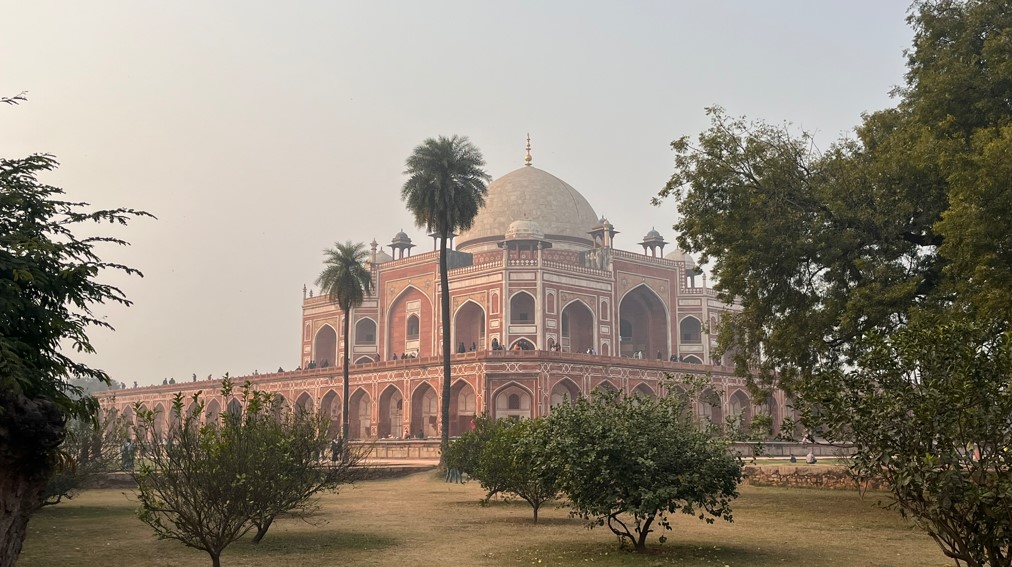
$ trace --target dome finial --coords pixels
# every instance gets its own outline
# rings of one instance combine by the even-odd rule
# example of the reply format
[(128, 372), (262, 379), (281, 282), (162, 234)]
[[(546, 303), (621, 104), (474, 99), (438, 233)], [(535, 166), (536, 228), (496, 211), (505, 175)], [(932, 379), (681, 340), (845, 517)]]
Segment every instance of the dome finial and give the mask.
[(531, 150), (531, 141), (529, 133), (527, 133), (527, 142), (526, 147), (525, 166), (531, 166), (532, 159)]

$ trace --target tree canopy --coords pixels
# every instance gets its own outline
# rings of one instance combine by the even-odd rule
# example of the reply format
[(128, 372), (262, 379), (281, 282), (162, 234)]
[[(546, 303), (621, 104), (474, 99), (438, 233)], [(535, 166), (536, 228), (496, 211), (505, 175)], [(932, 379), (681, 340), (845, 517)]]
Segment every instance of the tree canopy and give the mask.
[[(61, 464), (70, 465), (56, 449), (65, 439), (67, 418), (92, 419), (99, 407), (94, 398), (84, 395), (75, 378), (110, 383), (108, 374), (73, 357), (73, 352), (89, 354), (95, 351), (87, 334), (94, 328), (112, 328), (93, 308), (107, 302), (131, 304), (120, 289), (98, 279), (109, 269), (139, 276), (140, 272), (124, 265), (101, 260), (95, 247), (128, 244), (120, 238), (105, 236), (80, 237), (75, 233), (90, 223), (126, 224), (132, 218), (152, 215), (131, 209), (90, 210), (86, 204), (63, 199), (64, 190), (45, 184), (39, 178), (59, 165), (51, 155), (33, 155), (23, 159), (0, 158), (0, 509), (7, 511), (0, 519), (0, 566), (11, 565), (18, 557), (29, 517), (41, 504), (48, 479)], [(1, 102), (14, 103), (24, 98), (19, 96)]]
[[(678, 201), (679, 246), (709, 261), (721, 298), (741, 304), (742, 312), (723, 318), (718, 331), (722, 347), (732, 349), (738, 371), (763, 386), (780, 386), (790, 393), (809, 427), (818, 429), (831, 440), (856, 443), (859, 453), (853, 471), (860, 476), (887, 474), (896, 504), (923, 524), (947, 554), (971, 565), (1008, 565), (1009, 547), (974, 539), (976, 533), (1012, 533), (1009, 510), (1012, 494), (988, 483), (1009, 476), (1001, 458), (967, 459), (1007, 434), (1010, 426), (992, 411), (1006, 406), (1010, 393), (1002, 355), (1012, 319), (1012, 159), (1012, 3), (1008, 0), (929, 0), (913, 4), (908, 19), (915, 32), (904, 85), (895, 90), (896, 106), (865, 115), (854, 134), (820, 152), (810, 135), (782, 126), (732, 117), (720, 108), (710, 108), (711, 126), (694, 140), (686, 137), (674, 141), (675, 172), (656, 200), (673, 197)], [(946, 504), (961, 498), (975, 503), (978, 489), (990, 494), (992, 515), (945, 515)], [(934, 506), (909, 497), (917, 491)], [(959, 419), (947, 413), (957, 408), (965, 415)], [(948, 473), (944, 487), (935, 474)]]

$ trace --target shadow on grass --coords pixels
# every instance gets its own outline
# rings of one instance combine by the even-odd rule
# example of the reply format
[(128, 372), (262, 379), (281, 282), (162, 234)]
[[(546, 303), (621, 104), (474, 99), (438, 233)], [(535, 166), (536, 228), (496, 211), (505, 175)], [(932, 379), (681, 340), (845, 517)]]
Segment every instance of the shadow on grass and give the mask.
[(396, 546), (399, 541), (395, 538), (379, 534), (358, 532), (338, 532), (322, 530), (300, 532), (270, 531), (258, 545), (251, 542), (252, 534), (235, 544), (233, 551), (243, 554), (268, 555), (305, 554), (315, 554), (323, 552), (344, 551), (355, 551), (370, 552)]
[(692, 542), (668, 540), (666, 544), (659, 544), (653, 537), (645, 552), (635, 552), (628, 548), (620, 548), (617, 543), (610, 545), (587, 545), (560, 543), (548, 549), (532, 548), (518, 550), (522, 559), (537, 562), (541, 560), (565, 560), (569, 562), (600, 562), (602, 558), (608, 557), (609, 564), (624, 565), (653, 565), (673, 563), (732, 565), (746, 565), (759, 567), (788, 564), (804, 564), (804, 557), (795, 553), (780, 550), (748, 548), (736, 545), (699, 545)]

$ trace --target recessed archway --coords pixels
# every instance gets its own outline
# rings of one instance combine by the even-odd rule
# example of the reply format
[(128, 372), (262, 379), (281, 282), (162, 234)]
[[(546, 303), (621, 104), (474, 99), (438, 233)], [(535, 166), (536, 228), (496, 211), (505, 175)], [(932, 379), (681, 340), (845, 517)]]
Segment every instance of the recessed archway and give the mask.
[(651, 288), (641, 284), (626, 294), (619, 304), (620, 356), (631, 357), (640, 352), (644, 358), (651, 358), (659, 351), (663, 358), (667, 358), (669, 349), (667, 308), (658, 295)]
[(550, 396), (550, 407), (554, 408), (559, 405), (566, 403), (574, 403), (577, 399), (581, 397), (581, 392), (577, 385), (571, 380), (567, 378), (563, 378), (552, 388)]
[(427, 383), (423, 383), (412, 393), (411, 406), (411, 435), (418, 437), (434, 437), (438, 435), (438, 398), (433, 387)]
[(738, 420), (742, 429), (747, 431), (751, 424), (752, 416), (752, 404), (745, 392), (739, 389), (734, 392), (728, 399), (728, 409), (729, 417)]
[(591, 310), (583, 301), (575, 300), (565, 306), (561, 315), (561, 349), (568, 352), (585, 352), (595, 344), (594, 335), (595, 321)]
[(312, 359), (318, 367), (333, 366), (337, 366), (337, 334), (334, 328), (329, 325), (323, 325), (317, 332), (314, 340), (313, 355)]
[(372, 400), (368, 393), (363, 389), (359, 389), (350, 397), (349, 414), (350, 418), (349, 431), (349, 439), (368, 439), (371, 435), (371, 426)]
[(413, 286), (407, 286), (390, 305), (387, 312), (386, 349), (386, 359), (395, 354), (399, 356), (415, 354), (419, 357), (432, 356), (432, 343), (431, 330), (433, 318), (433, 313), (430, 300), (422, 291)]
[(515, 419), (526, 419), (532, 417), (532, 397), (529, 391), (514, 383), (511, 383), (497, 391), (493, 397), (494, 419), (501, 419), (508, 418)]
[(362, 318), (356, 322), (355, 329), (355, 345), (375, 345), (376, 341), (376, 330), (377, 326), (375, 321), (370, 318)]
[(687, 316), (680, 321), (679, 326), (681, 344), (702, 344), (702, 326), (700, 320), (694, 316)]
[(341, 417), (342, 407), (342, 402), (340, 397), (335, 390), (331, 389), (326, 392), (321, 401), (321, 411), (323, 415), (329, 418), (328, 435), (332, 439), (341, 435), (342, 427), (342, 421)]
[(389, 385), (380, 396), (379, 401), (379, 421), (377, 425), (377, 434), (379, 438), (402, 438), (403, 434), (403, 397), (399, 389), (393, 385)]
[(632, 393), (633, 396), (648, 397), (652, 397), (656, 395), (655, 391), (648, 385), (644, 383), (639, 383), (634, 389)]
[(510, 324), (533, 324), (536, 322), (535, 313), (535, 299), (530, 293), (524, 291), (514, 294), (510, 299)]
[(453, 319), (454, 323), (454, 345), (463, 346), (465, 351), (478, 350), (485, 350), (485, 312), (476, 302), (468, 300), (457, 310)]
[(451, 387), (451, 396), (450, 403), (451, 407), (450, 424), (450, 436), (459, 436), (464, 432), (470, 430), (470, 426), (473, 419), (477, 416), (476, 397), (474, 390), (469, 383), (463, 380), (459, 380)]
[(221, 409), (220, 403), (216, 400), (212, 400), (206, 404), (204, 413), (205, 415), (205, 423), (213, 423), (218, 421), (220, 417)]
[(314, 412), (314, 400), (308, 392), (304, 392), (297, 398), (295, 406), (296, 410), (306, 414), (310, 414)]
[(719, 429), (723, 429), (723, 419), (722, 402), (718, 394), (708, 387), (700, 395), (697, 404), (697, 415), (700, 421), (704, 423), (708, 421)]

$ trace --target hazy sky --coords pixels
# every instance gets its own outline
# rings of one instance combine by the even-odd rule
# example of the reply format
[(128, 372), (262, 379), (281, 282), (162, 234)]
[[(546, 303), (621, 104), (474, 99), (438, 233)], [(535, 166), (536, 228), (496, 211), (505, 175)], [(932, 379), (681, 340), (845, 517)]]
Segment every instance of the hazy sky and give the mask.
[(722, 105), (731, 113), (812, 130), (823, 145), (850, 132), (862, 113), (890, 106), (889, 89), (901, 83), (911, 32), (904, 23), (908, 0), (720, 2), (419, 2), (158, 2), (138, 1), (50, 2), (7, 2), (0, 20), (0, 95), (28, 92), (28, 103), (0, 109), (0, 155), (11, 158), (35, 152), (54, 153), (63, 166), (44, 181), (65, 188), (71, 197), (105, 207), (126, 206), (152, 211), (159, 220), (141, 220), (115, 233), (132, 242), (131, 248), (107, 250), (104, 257), (142, 269), (144, 279), (107, 276), (135, 301), (133, 308), (100, 308), (117, 331), (92, 333), (99, 354), (89, 360), (122, 382), (156, 383), (167, 377), (291, 369), (299, 363), (302, 286), (313, 283), (321, 268), (322, 249), (340, 240), (387, 243), (401, 227), (427, 252), (432, 242), (415, 228), (399, 197), (405, 158), (427, 136), (465, 134), (483, 151), (493, 178), (522, 166), (526, 132), (532, 136), (534, 164), (570, 183), (620, 231), (616, 246), (630, 250), (652, 226), (673, 241), (674, 202), (656, 209), (648, 204), (672, 172), (671, 140), (706, 129), (705, 106)]

